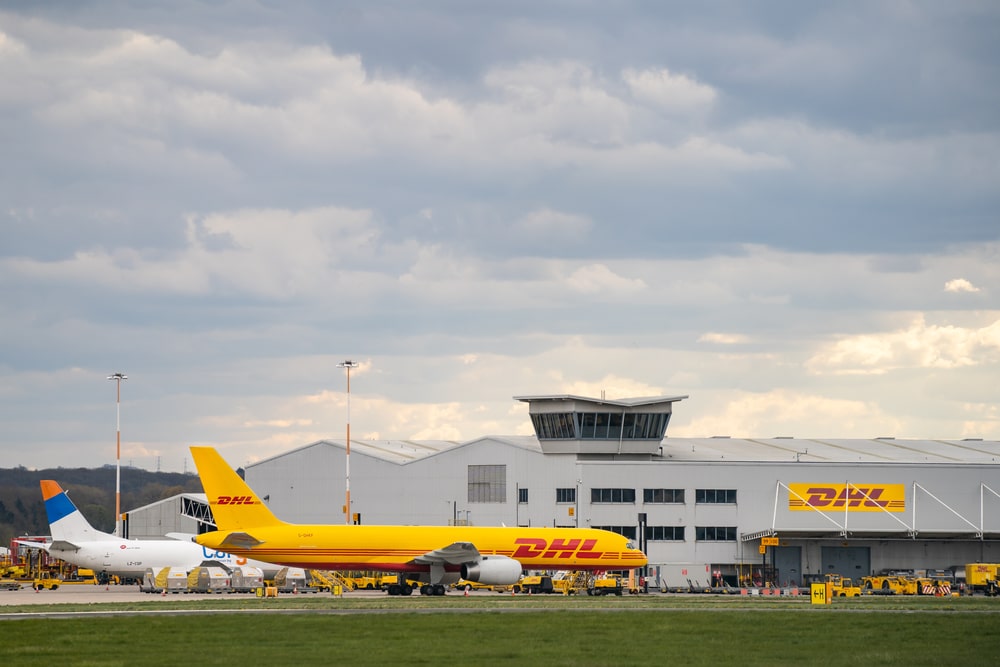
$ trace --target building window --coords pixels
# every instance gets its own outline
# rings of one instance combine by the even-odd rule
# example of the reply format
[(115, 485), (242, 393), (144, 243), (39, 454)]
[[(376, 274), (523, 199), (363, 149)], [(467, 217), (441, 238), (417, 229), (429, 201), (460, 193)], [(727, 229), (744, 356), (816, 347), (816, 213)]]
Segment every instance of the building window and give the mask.
[(468, 503), (506, 503), (506, 465), (468, 465)]
[(648, 541), (684, 541), (685, 537), (685, 528), (682, 526), (647, 526), (645, 530), (645, 536)]
[(623, 414), (619, 411), (603, 412), (559, 413), (542, 413), (530, 415), (538, 439), (635, 440), (662, 440), (670, 418), (670, 413), (633, 413)]
[(556, 503), (576, 503), (576, 488), (570, 487), (572, 488), (556, 488)]
[(518, 488), (518, 504), (528, 504), (528, 488)]
[(696, 504), (736, 504), (737, 500), (737, 491), (734, 489), (696, 489)]
[(537, 437), (541, 439), (575, 439), (577, 436), (573, 413), (543, 413), (531, 415), (531, 417)]
[(643, 503), (678, 503), (682, 504), (685, 502), (684, 495), (684, 489), (650, 489), (648, 488), (643, 490)]
[(623, 536), (631, 540), (635, 540), (637, 530), (635, 526), (593, 526), (593, 528), (613, 532)]
[(717, 542), (735, 542), (737, 538), (737, 527), (702, 527), (700, 526), (696, 528), (696, 541)]
[(627, 488), (591, 488), (591, 503), (635, 503), (635, 489)]

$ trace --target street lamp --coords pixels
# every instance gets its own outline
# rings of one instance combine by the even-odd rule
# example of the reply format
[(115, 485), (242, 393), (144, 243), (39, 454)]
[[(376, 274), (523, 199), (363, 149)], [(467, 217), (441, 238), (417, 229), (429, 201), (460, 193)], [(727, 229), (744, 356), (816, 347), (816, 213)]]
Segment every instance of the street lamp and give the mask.
[(120, 435), (120, 392), (121, 382), (127, 379), (126, 375), (120, 372), (117, 372), (108, 376), (107, 379), (116, 381), (117, 388), (116, 409), (116, 432), (117, 436), (116, 459), (116, 499), (115, 526), (114, 535), (120, 537), (120, 519), (121, 515), (120, 504), (120, 444), (121, 440)]
[(350, 462), (349, 464), (351, 439), (350, 430), (350, 372), (352, 368), (357, 368), (359, 364), (351, 360), (346, 360), (337, 364), (337, 367), (346, 369), (347, 385), (347, 414), (346, 437), (345, 479), (346, 485), (345, 514), (346, 524), (351, 524), (350, 475)]
[(454, 526), (458, 526), (458, 521), (457, 517), (458, 515), (457, 504), (457, 500), (445, 500), (444, 502), (451, 506), (453, 513), (453, 517), (450, 525)]

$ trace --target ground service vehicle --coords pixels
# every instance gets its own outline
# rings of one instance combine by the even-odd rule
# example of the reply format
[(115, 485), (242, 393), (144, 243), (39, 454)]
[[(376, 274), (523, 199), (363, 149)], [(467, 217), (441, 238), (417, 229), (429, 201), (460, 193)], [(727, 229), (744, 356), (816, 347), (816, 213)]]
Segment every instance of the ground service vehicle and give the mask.
[(588, 576), (586, 572), (579, 571), (564, 572), (562, 575), (553, 577), (552, 583), (555, 592), (565, 595), (571, 595), (588, 590), (587, 582)]
[(94, 570), (86, 568), (78, 568), (73, 575), (62, 580), (62, 584), (67, 585), (78, 585), (82, 584), (93, 585), (97, 585), (98, 581)]
[(966, 586), (974, 592), (988, 592), (990, 586), (989, 581), (997, 582), (998, 578), (998, 570), (1000, 570), (1000, 564), (992, 563), (973, 563), (965, 565), (966, 582)]
[(405, 584), (399, 584), (400, 576), (393, 574), (387, 574), (381, 578), (381, 587), (390, 595), (400, 595), (407, 596), (412, 594), (413, 590), (420, 586), (420, 582), (405, 579)]
[(62, 582), (50, 572), (44, 571), (38, 574), (33, 581), (33, 589), (38, 590), (46, 589), (49, 590), (57, 590)]
[(353, 585), (352, 590), (374, 590), (383, 588), (382, 583), (384, 578), (382, 574), (378, 572), (368, 571), (353, 571), (348, 573)]
[(860, 583), (865, 594), (900, 595), (915, 595), (920, 594), (923, 580), (915, 578), (896, 575), (892, 576), (867, 576), (861, 578)]
[(623, 593), (623, 584), (621, 575), (615, 574), (608, 574), (595, 577), (590, 583), (588, 587), (588, 595), (600, 596), (601, 595), (612, 595), (621, 596)]
[(861, 593), (861, 586), (855, 586), (850, 578), (844, 578), (837, 574), (827, 574), (826, 581), (831, 584), (831, 594), (835, 597), (860, 597)]
[(547, 594), (554, 592), (553, 581), (551, 576), (547, 575), (529, 575), (521, 578), (515, 586), (519, 588), (521, 593), (536, 594), (544, 593)]
[(512, 589), (512, 586), (484, 584), (480, 582), (472, 582), (465, 580), (460, 580), (451, 586), (456, 590), (461, 591), (471, 590), (492, 591), (502, 593), (506, 592)]
[(24, 576), (24, 569), (19, 565), (15, 565), (10, 561), (9, 556), (0, 561), (0, 589), (9, 590), (19, 590)]

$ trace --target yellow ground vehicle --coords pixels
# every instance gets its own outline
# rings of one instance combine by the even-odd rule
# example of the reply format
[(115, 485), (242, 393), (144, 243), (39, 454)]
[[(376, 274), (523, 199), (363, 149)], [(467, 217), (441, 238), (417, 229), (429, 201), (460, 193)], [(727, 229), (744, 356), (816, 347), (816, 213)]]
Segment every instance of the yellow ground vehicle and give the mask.
[(16, 565), (11, 562), (9, 558), (5, 557), (0, 563), (0, 589), (11, 590), (19, 590), (24, 577), (24, 569), (20, 565)]
[(451, 586), (458, 591), (463, 591), (467, 588), (470, 590), (477, 590), (494, 591), (499, 593), (503, 593), (511, 590), (513, 586), (484, 584), (479, 582), (472, 582), (462, 579)]
[(368, 571), (353, 571), (348, 573), (353, 585), (353, 590), (372, 590), (381, 589), (384, 577), (381, 573)]
[(386, 591), (391, 595), (402, 595), (407, 596), (411, 594), (415, 588), (419, 588), (421, 582), (412, 580), (405, 579), (405, 584), (400, 585), (399, 582), (400, 577), (395, 574), (387, 574), (381, 577), (381, 588)]
[(861, 593), (861, 586), (855, 586), (850, 578), (845, 578), (837, 574), (828, 574), (826, 577), (827, 582), (831, 584), (831, 594), (835, 597), (860, 597)]
[(1000, 564), (992, 563), (973, 563), (965, 565), (965, 574), (966, 586), (974, 592), (979, 591), (989, 594), (991, 589), (990, 582), (994, 582), (992, 589), (996, 591), (996, 584), (1000, 570)]
[(587, 590), (587, 582), (588, 576), (586, 572), (580, 571), (573, 571), (564, 573), (560, 576), (554, 577), (552, 583), (555, 592), (565, 595), (571, 595)]
[(898, 595), (920, 595), (923, 580), (915, 578), (896, 575), (891, 576), (883, 575), (881, 576), (867, 576), (861, 578), (860, 583), (865, 594)]
[(72, 585), (84, 584), (93, 585), (97, 585), (98, 581), (95, 573), (92, 569), (78, 568), (73, 576), (64, 578), (61, 584)]
[(44, 589), (51, 590), (56, 590), (63, 582), (49, 571), (42, 571), (34, 578), (32, 586), (36, 590), (40, 590)]
[(554, 593), (553, 581), (551, 576), (547, 575), (528, 575), (521, 578), (514, 586), (515, 593), (519, 591), (523, 593), (533, 594), (546, 593)]
[(596, 577), (589, 583), (587, 591), (588, 595), (612, 595), (621, 596), (623, 593), (623, 581), (621, 575), (615, 574), (607, 574), (605, 575)]

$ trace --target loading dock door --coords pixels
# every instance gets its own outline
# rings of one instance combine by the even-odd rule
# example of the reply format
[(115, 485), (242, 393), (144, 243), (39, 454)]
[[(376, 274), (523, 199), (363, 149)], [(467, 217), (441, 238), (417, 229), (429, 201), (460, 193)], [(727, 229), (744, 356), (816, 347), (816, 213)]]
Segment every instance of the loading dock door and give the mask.
[(870, 547), (841, 547), (823, 546), (821, 550), (822, 570), (823, 574), (838, 574), (844, 577), (852, 578), (856, 582), (863, 576), (867, 576), (871, 573), (870, 564)]
[(774, 566), (779, 585), (784, 586), (802, 586), (801, 558), (801, 547), (797, 546), (786, 546), (782, 547), (773, 547)]

